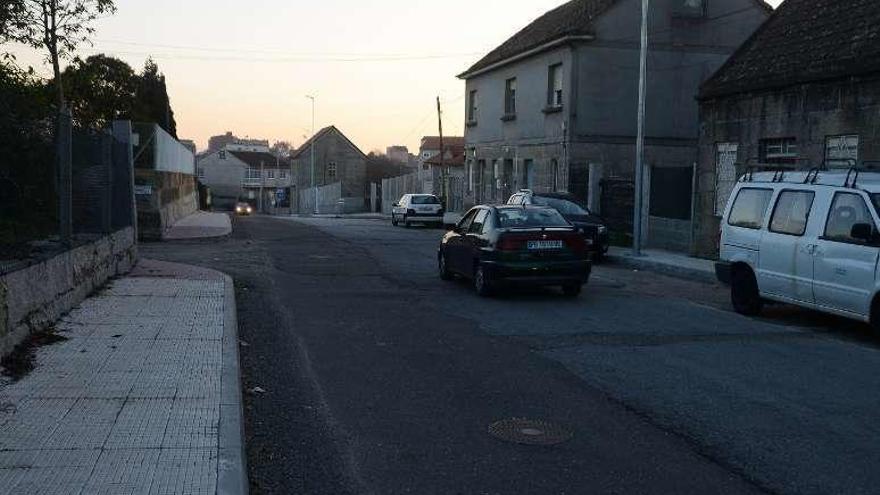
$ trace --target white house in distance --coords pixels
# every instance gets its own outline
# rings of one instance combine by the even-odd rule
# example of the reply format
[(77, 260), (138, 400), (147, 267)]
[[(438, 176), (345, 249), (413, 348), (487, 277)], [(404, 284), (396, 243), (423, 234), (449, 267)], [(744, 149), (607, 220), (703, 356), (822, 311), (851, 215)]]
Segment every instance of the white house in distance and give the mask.
[(244, 201), (263, 211), (272, 211), (276, 208), (289, 208), (291, 180), (291, 165), (288, 159), (279, 157), (270, 152), (268, 145), (249, 143), (232, 143), (219, 150), (202, 155), (197, 164), (198, 179), (211, 190), (213, 205), (218, 208), (232, 209), (237, 201)]

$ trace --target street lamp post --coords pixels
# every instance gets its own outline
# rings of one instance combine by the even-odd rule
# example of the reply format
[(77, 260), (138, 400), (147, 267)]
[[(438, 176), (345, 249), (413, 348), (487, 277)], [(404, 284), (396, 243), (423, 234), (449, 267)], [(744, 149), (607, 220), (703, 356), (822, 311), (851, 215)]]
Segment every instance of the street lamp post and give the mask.
[(642, 225), (644, 192), (645, 188), (644, 179), (644, 140), (646, 89), (648, 38), (648, 24), (649, 0), (642, 0), (641, 35), (638, 114), (635, 173), (633, 241), (633, 256), (641, 256), (643, 232)]
[(306, 95), (307, 98), (311, 100), (312, 106), (312, 142), (310, 146), (311, 176), (311, 181), (314, 191), (314, 214), (319, 214), (318, 199), (318, 187), (315, 178), (315, 147), (316, 143), (315, 136), (315, 105), (316, 97), (311, 95)]

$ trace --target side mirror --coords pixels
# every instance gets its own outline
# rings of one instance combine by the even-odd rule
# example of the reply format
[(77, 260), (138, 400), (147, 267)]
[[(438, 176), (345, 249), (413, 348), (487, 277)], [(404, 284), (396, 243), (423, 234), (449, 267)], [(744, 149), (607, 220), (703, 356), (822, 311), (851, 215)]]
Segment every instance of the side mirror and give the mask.
[(877, 238), (873, 225), (865, 223), (856, 223), (852, 227), (850, 236), (854, 239), (863, 241), (867, 243), (873, 243)]

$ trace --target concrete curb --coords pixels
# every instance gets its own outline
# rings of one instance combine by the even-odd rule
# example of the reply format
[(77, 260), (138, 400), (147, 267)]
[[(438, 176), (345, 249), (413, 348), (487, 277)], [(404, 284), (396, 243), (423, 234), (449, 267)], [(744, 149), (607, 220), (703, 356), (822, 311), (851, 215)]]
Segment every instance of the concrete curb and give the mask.
[(232, 278), (223, 273), (225, 289), (225, 311), (222, 354), (221, 389), (219, 427), (219, 444), (217, 495), (247, 495), (249, 490), (246, 463), (240, 365), (239, 358), (239, 344), (234, 285)]
[(649, 257), (638, 258), (630, 256), (608, 254), (605, 259), (612, 264), (643, 271), (651, 271), (676, 278), (693, 281), (711, 284), (718, 283), (715, 273), (711, 271), (702, 270), (653, 260)]

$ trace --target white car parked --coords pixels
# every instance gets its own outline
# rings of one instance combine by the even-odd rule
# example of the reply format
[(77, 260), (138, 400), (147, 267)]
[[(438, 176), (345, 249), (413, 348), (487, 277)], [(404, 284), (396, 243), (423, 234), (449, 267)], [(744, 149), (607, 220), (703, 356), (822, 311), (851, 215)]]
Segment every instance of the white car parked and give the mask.
[(393, 205), (392, 212), (392, 225), (396, 226), (401, 223), (407, 228), (414, 223), (442, 225), (445, 211), (441, 202), (436, 196), (428, 194), (406, 194), (399, 201)]
[(749, 315), (759, 314), (766, 300), (789, 303), (868, 322), (880, 331), (880, 307), (878, 271), (880, 252), (880, 235), (877, 227), (880, 223), (880, 173), (860, 173), (853, 168), (847, 172), (828, 172), (824, 171), (747, 173), (735, 186), (722, 218), (720, 260), (716, 267), (718, 279), (731, 285), (732, 302), (736, 311)]

